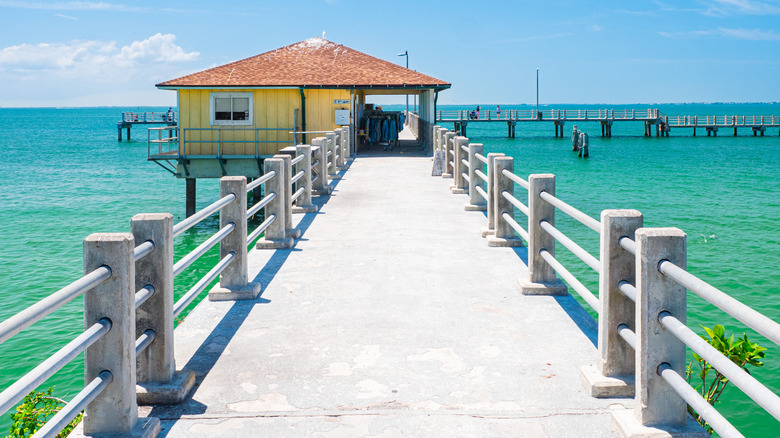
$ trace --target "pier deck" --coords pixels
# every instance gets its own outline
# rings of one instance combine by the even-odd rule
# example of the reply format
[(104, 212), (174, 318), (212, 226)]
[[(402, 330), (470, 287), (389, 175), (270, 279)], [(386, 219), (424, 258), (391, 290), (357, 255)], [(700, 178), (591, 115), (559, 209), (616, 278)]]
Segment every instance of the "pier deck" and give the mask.
[(529, 436), (612, 436), (609, 408), (632, 407), (633, 399), (594, 399), (587, 394), (578, 380), (579, 366), (597, 361), (595, 322), (572, 297), (522, 296), (515, 282), (525, 271), (526, 248), (488, 248), (479, 231), (485, 222), (483, 213), (463, 211), (466, 198), (449, 194), (450, 180), (430, 177), (431, 157), (411, 156), (408, 149), (357, 157), (329, 197), (319, 197), (320, 212), (294, 216), (303, 234), (292, 250), (252, 250), (249, 260), (250, 277), (262, 283), (263, 291), (255, 301), (202, 302), (176, 330), (177, 366), (196, 372), (196, 390), (180, 405), (145, 408), (147, 414), (161, 418), (164, 437), (340, 436)]
[(780, 128), (780, 117), (771, 115), (678, 115), (670, 116), (664, 114), (654, 107), (644, 110), (630, 109), (606, 109), (602, 110), (584, 109), (512, 110), (504, 110), (499, 113), (493, 110), (484, 110), (479, 112), (463, 110), (441, 110), (436, 113), (436, 123), (453, 123), (455, 130), (466, 136), (466, 128), (469, 123), (494, 122), (506, 123), (508, 128), (508, 137), (515, 138), (516, 123), (533, 122), (554, 123), (556, 137), (564, 137), (563, 128), (566, 122), (597, 122), (601, 124), (601, 136), (612, 137), (612, 125), (617, 122), (644, 122), (644, 136), (652, 136), (652, 126), (656, 126), (656, 136), (668, 136), (671, 128), (688, 128), (694, 137), (697, 128), (702, 129), (709, 135), (717, 135), (718, 129), (733, 129), (733, 135), (737, 137), (737, 128), (750, 129), (752, 135), (764, 135), (768, 128)]

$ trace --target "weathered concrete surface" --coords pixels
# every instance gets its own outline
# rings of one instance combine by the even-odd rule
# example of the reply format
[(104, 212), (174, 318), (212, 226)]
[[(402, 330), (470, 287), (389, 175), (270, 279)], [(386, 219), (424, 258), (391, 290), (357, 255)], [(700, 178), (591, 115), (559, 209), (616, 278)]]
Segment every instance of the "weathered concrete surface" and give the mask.
[(162, 436), (178, 437), (335, 436), (425, 437), (430, 436), (589, 436), (612, 436), (609, 405), (632, 407), (632, 399), (595, 399), (588, 396), (577, 379), (579, 366), (597, 363), (596, 324), (570, 296), (522, 296), (515, 283), (526, 272), (524, 248), (489, 248), (479, 233), (487, 221), (483, 212), (463, 212), (465, 196), (450, 194), (448, 180), (430, 177), (431, 157), (409, 156), (411, 151), (395, 150), (379, 155), (358, 155), (329, 198), (314, 198), (320, 212), (295, 216), (303, 235), (292, 250), (253, 250), (250, 255), (250, 277), (263, 284), (263, 292), (255, 301), (201, 303), (176, 331), (176, 363), (197, 374), (196, 391), (180, 405), (154, 407), (148, 414), (162, 418)]

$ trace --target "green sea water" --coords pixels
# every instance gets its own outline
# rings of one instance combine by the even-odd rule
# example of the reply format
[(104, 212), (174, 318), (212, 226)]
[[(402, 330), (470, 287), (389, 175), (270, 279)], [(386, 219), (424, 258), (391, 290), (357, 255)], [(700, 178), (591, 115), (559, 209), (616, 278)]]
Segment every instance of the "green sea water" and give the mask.
[[(688, 270), (780, 322), (780, 161), (780, 139), (777, 128), (771, 128), (764, 137), (753, 137), (744, 129), (737, 138), (722, 130), (718, 138), (691, 137), (689, 131), (673, 130), (669, 138), (644, 138), (642, 122), (616, 123), (611, 139), (601, 139), (597, 123), (578, 123), (579, 129), (590, 134), (590, 159), (580, 159), (570, 150), (571, 123), (565, 126), (565, 139), (554, 139), (552, 123), (518, 123), (516, 139), (507, 139), (505, 123), (472, 123), (467, 127), (470, 140), (485, 144), (487, 152), (502, 152), (515, 158), (516, 173), (526, 178), (530, 173), (555, 173), (558, 197), (596, 218), (606, 208), (635, 208), (644, 214), (646, 226), (675, 226), (688, 233)], [(117, 142), (116, 123), (122, 111), (164, 111), (168, 108), (0, 109), (0, 144), (2, 155), (0, 175), (0, 321), (62, 287), (82, 274), (81, 241), (92, 232), (128, 232), (130, 217), (140, 212), (171, 212), (177, 222), (184, 218), (184, 183), (146, 159), (146, 132), (142, 127), (132, 129), (133, 141)], [(0, 390), (35, 366), (82, 329), (80, 298), (0, 346)], [(747, 436), (780, 436), (779, 423), (735, 388), (727, 392), (718, 408)], [(780, 115), (780, 105), (654, 105), (667, 115)], [(700, 324), (710, 326), (719, 323), (741, 334), (745, 329), (740, 323), (689, 293), (688, 325), (701, 333)], [(752, 371), (759, 380), (780, 394), (780, 348), (747, 329), (749, 336), (768, 348), (765, 367)], [(76, 359), (43, 386), (56, 385), (56, 395), (69, 399), (83, 386), (81, 358)], [(598, 235), (584, 226), (559, 214), (555, 225), (594, 255), (598, 255)], [(176, 239), (177, 259), (219, 228), (215, 216)], [(216, 248), (177, 279), (177, 299), (217, 261)], [(555, 255), (596, 293), (598, 277), (586, 266), (560, 246)], [(217, 199), (217, 181), (199, 180), (198, 185), (198, 209)], [(649, 106), (571, 106), (554, 107), (644, 110)], [(9, 424), (6, 414), (0, 421), (0, 434)], [(439, 106), (440, 110), (473, 108), (464, 106)], [(502, 106), (502, 110), (533, 108), (529, 106)]]

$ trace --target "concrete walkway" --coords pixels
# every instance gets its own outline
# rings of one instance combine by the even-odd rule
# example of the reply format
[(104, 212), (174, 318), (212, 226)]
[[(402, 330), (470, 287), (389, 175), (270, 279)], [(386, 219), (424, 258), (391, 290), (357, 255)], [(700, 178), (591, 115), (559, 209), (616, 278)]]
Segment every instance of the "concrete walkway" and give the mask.
[(609, 409), (632, 406), (632, 399), (597, 400), (587, 396), (578, 380), (579, 366), (596, 362), (595, 323), (572, 297), (521, 296), (515, 282), (524, 272), (525, 249), (488, 248), (479, 231), (487, 223), (483, 213), (464, 212), (465, 196), (449, 194), (450, 180), (431, 177), (432, 159), (397, 150), (358, 156), (328, 198), (320, 198), (320, 212), (295, 217), (304, 235), (292, 250), (253, 251), (250, 256), (250, 275), (263, 284), (263, 293), (255, 302), (202, 302), (176, 331), (177, 366), (195, 371), (198, 383), (192, 396), (179, 406), (147, 408), (146, 413), (162, 419), (162, 436), (179, 437), (450, 437), (454, 436), (571, 437), (612, 436)]

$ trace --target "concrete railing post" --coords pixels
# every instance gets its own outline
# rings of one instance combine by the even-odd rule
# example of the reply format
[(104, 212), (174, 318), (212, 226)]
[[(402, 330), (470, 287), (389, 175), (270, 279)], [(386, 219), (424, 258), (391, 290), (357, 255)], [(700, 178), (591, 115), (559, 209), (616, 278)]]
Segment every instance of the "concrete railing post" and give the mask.
[(503, 218), (504, 212), (514, 218), (514, 207), (503, 195), (504, 191), (510, 195), (514, 195), (514, 182), (502, 175), (502, 171), (506, 170), (513, 173), (514, 161), (512, 157), (498, 156), (494, 158), (494, 169), (492, 177), (494, 182), (493, 199), (494, 236), (488, 237), (488, 246), (493, 247), (516, 247), (523, 246), (523, 242), (521, 238), (515, 236), (515, 231)]
[(319, 195), (327, 195), (331, 193), (332, 188), (328, 183), (328, 172), (326, 138), (322, 137), (312, 139), (312, 148), (314, 160), (318, 164), (313, 168), (317, 174), (316, 180), (313, 180), (313, 193)]
[(528, 205), (529, 210), (528, 233), (530, 239), (528, 247), (528, 265), (529, 275), (528, 279), (518, 279), (518, 285), (523, 295), (567, 295), (567, 286), (557, 278), (553, 269), (540, 255), (540, 251), (544, 249), (554, 256), (555, 239), (540, 227), (540, 221), (547, 221), (554, 226), (555, 207), (541, 199), (540, 195), (542, 191), (555, 195), (555, 176), (551, 174), (534, 174), (529, 176)]
[[(135, 280), (134, 239), (131, 233), (98, 233), (88, 236), (83, 242), (84, 274), (105, 265), (111, 269), (111, 278), (84, 294), (84, 321), (85, 330), (105, 318), (110, 320), (111, 329), (85, 351), (85, 385), (95, 379), (104, 371), (110, 372), (111, 383), (87, 406), (83, 422), (84, 435), (120, 434), (124, 435), (157, 436), (160, 430), (159, 419), (152, 417), (139, 420), (136, 393), (135, 314)], [(142, 434), (147, 428), (150, 433)]]
[(452, 153), (453, 153), (452, 149), (449, 144), (446, 134), (450, 131), (445, 128), (441, 128), (440, 133), (440, 144), (441, 150), (445, 151), (445, 167), (444, 172), (442, 175), (443, 178), (453, 178), (454, 168), (452, 163), (453, 157)]
[(286, 235), (285, 216), (287, 203), (285, 199), (285, 191), (289, 183), (285, 176), (286, 167), (284, 160), (275, 156), (264, 161), (264, 173), (277, 172), (275, 176), (265, 183), (266, 193), (267, 196), (272, 193), (276, 195), (265, 208), (265, 217), (269, 218), (273, 215), (275, 218), (266, 230), (264, 238), (257, 241), (256, 248), (261, 249), (287, 249), (293, 246), (294, 240)]
[(351, 160), (351, 134), (349, 126), (343, 126), (342, 129), (342, 135), (343, 147), (345, 163)]
[(236, 199), (221, 209), (220, 214), (220, 229), (233, 224), (236, 228), (220, 242), (220, 260), (233, 252), (235, 259), (221, 273), (219, 283), (209, 291), (208, 297), (210, 301), (220, 301), (254, 299), (260, 292), (262, 286), (258, 283), (252, 283), (248, 281), (247, 240), (247, 182), (245, 176), (227, 176), (220, 179), (220, 198), (233, 194), (237, 195)]
[(601, 231), (600, 250), (601, 272), (599, 279), (599, 299), (600, 303), (598, 341), (599, 358), (596, 366), (588, 365), (581, 368), (580, 373), (581, 381), (591, 396), (599, 398), (618, 397), (627, 397), (635, 395), (635, 352), (618, 334), (618, 328), (622, 323), (635, 332), (635, 304), (619, 290), (619, 284), (624, 281), (636, 285), (635, 265), (635, 257), (619, 245), (619, 240), (624, 237), (634, 239), (635, 231), (643, 226), (643, 215), (635, 210), (604, 210), (601, 214)]
[(681, 376), (685, 376), (686, 362), (686, 346), (658, 321), (661, 312), (668, 312), (685, 324), (686, 318), (687, 290), (660, 272), (659, 263), (663, 260), (668, 260), (684, 269), (686, 268), (686, 235), (682, 230), (675, 228), (641, 228), (636, 231), (636, 288), (637, 298), (635, 314), (636, 320), (636, 393), (633, 413), (629, 410), (616, 410), (612, 412), (613, 422), (624, 436), (650, 436), (665, 432), (673, 436), (708, 436), (693, 419), (688, 416), (686, 403), (660, 375), (658, 369), (660, 365), (666, 363)]
[(176, 371), (174, 358), (173, 273), (173, 219), (172, 214), (137, 214), (131, 220), (131, 231), (137, 244), (149, 241), (153, 242), (154, 250), (148, 255), (135, 263), (135, 291), (150, 286), (154, 291), (153, 295), (136, 309), (135, 333), (137, 338), (147, 330), (154, 330), (156, 339), (137, 357), (136, 363), (137, 387), (137, 402), (144, 405), (155, 404), (175, 404), (181, 402), (193, 387), (195, 380), (194, 373), (190, 371)]
[[(461, 136), (452, 136), (450, 141), (452, 142), (453, 158), (453, 183), (450, 187), (453, 194), (468, 194), (468, 178), (463, 176), (463, 175), (468, 173), (468, 168), (463, 162), (465, 158), (467, 161), (467, 155), (463, 149), (462, 146), (468, 147), (468, 138)], [(448, 132), (448, 137), (451, 135)]]
[(292, 213), (310, 213), (317, 212), (318, 207), (312, 203), (312, 147), (309, 145), (297, 145), (296, 150), (297, 156), (303, 156), (303, 159), (297, 164), (293, 170), (294, 175), (303, 170), (303, 175), (297, 182), (298, 187), (303, 187), (304, 191), (297, 199), (292, 209)]
[(292, 167), (292, 157), (287, 154), (278, 154), (273, 157), (282, 159), (284, 163), (284, 174), (283, 178), (284, 182), (284, 201), (285, 205), (284, 212), (284, 216), (285, 232), (286, 236), (296, 239), (300, 237), (301, 233), (299, 229), (293, 228), (292, 215), (292, 183), (291, 179), (293, 174)]
[(344, 132), (342, 128), (339, 128), (333, 131), (336, 135), (335, 140), (337, 146), (336, 149), (338, 152), (337, 163), (337, 168), (341, 170), (346, 169), (345, 140)]
[(476, 172), (477, 169), (484, 171), (484, 165), (482, 161), (477, 158), (476, 154), (484, 155), (484, 144), (474, 143), (468, 145), (468, 185), (469, 201), (465, 206), (466, 211), (487, 211), (487, 200), (482, 197), (476, 188), (479, 187), (485, 190), (486, 186), (485, 182), (480, 178)]
[(334, 179), (340, 179), (340, 175), (338, 173), (337, 163), (339, 158), (338, 156), (339, 152), (336, 143), (336, 133), (326, 133), (325, 135), (326, 137), (327, 149), (331, 154), (328, 160), (328, 177), (333, 180)]
[(495, 166), (495, 159), (505, 155), (502, 153), (488, 153), (487, 157), (486, 174), (488, 180), (486, 184), (487, 188), (486, 191), (488, 195), (487, 204), (487, 212), (488, 226), (482, 230), (482, 237), (486, 237), (495, 233), (495, 223), (496, 221), (494, 203), (495, 205), (495, 184), (494, 180)]

